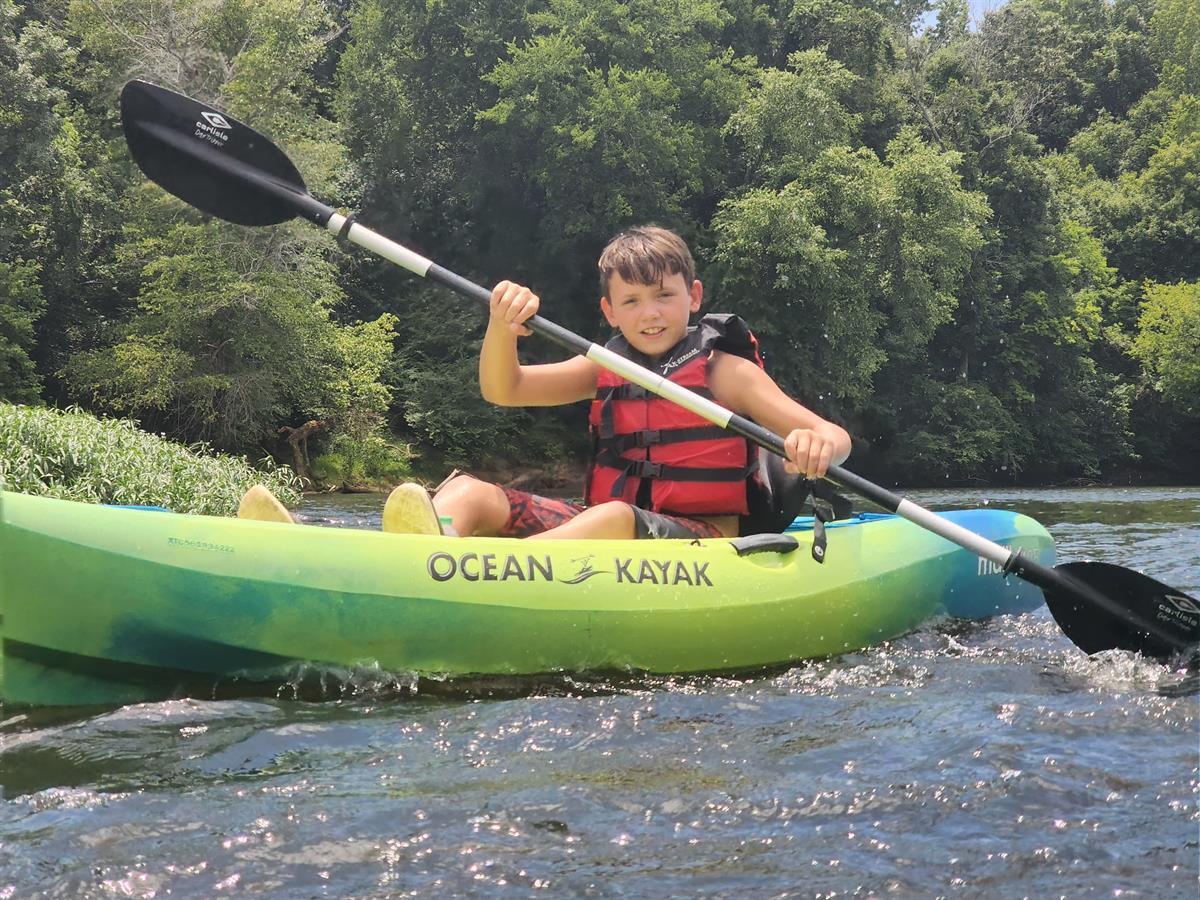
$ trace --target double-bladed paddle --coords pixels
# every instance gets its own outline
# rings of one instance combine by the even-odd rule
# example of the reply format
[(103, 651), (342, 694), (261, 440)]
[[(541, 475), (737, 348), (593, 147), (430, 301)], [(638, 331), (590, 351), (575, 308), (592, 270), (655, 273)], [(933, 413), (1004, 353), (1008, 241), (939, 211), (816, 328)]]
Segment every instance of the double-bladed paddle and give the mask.
[[(265, 136), (208, 105), (150, 83), (134, 79), (126, 85), (121, 94), (121, 119), (131, 154), (146, 175), (174, 195), (205, 212), (241, 225), (273, 225), (300, 216), (421, 276), (489, 306), (491, 291), (374, 232), (312, 197), (291, 160)], [(885, 509), (943, 537), (1042, 589), (1052, 614), (1068, 638), (1088, 654), (1119, 647), (1165, 661), (1200, 644), (1200, 602), (1132, 569), (1099, 562), (1073, 562), (1050, 568), (964, 528), (838, 466), (829, 467), (827, 478)], [(780, 456), (785, 456), (784, 439), (757, 424), (535, 314), (524, 323), (532, 331)]]

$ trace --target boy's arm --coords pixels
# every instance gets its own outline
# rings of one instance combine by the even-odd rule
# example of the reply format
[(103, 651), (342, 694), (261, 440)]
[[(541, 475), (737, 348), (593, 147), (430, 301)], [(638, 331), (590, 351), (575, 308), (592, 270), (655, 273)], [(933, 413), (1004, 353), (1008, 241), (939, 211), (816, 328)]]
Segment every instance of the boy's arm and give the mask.
[(500, 406), (547, 406), (560, 405), (592, 398), (595, 394), (599, 368), (585, 357), (577, 356), (563, 362), (540, 365), (520, 365), (517, 349), (518, 337), (532, 333), (521, 324), (538, 310), (538, 298), (525, 287), (502, 281), (493, 291), (489, 324), (481, 348), (479, 370), (481, 392), (484, 399)]
[(787, 396), (770, 377), (752, 361), (716, 350), (709, 362), (709, 382), (716, 402), (784, 437), (790, 468), (812, 478), (822, 477), (830, 465), (839, 464), (849, 457), (851, 446), (850, 435), (843, 429)]

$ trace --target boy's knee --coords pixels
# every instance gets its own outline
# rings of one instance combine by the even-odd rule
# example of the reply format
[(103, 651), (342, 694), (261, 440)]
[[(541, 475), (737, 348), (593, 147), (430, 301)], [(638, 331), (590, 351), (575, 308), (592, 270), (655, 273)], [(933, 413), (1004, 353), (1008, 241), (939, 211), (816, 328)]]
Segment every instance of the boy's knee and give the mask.
[(482, 517), (479, 523), (481, 527), (498, 529), (503, 526), (510, 512), (508, 500), (504, 490), (495, 484), (481, 480), (467, 474), (459, 474), (445, 483), (438, 491), (434, 499), (439, 508), (457, 513), (469, 510)]
[(437, 491), (436, 497), (440, 497), (456, 495), (464, 495), (476, 492), (481, 488), (490, 486), (468, 474), (463, 473), (456, 475), (444, 483)]
[(634, 522), (634, 515), (632, 507), (627, 503), (620, 501), (610, 501), (589, 508), (580, 514), (592, 520), (612, 525), (623, 526), (627, 525), (632, 529)]

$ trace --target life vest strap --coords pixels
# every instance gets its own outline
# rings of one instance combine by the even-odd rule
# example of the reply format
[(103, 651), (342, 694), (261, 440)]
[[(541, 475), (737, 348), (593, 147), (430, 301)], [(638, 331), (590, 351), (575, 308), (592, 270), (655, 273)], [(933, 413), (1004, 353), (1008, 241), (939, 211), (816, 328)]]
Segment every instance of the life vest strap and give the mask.
[(622, 496), (627, 480), (631, 475), (637, 478), (679, 482), (738, 482), (747, 479), (755, 469), (754, 464), (743, 467), (703, 468), (676, 466), (640, 459), (630, 459), (616, 455), (607, 450), (601, 450), (595, 458), (598, 465), (617, 470), (621, 473), (614, 482), (611, 492), (613, 498)]
[[(614, 386), (598, 387), (595, 396), (595, 400), (602, 402), (614, 400), (642, 400), (657, 396), (642, 386), (628, 381)], [(714, 399), (711, 389), (705, 386), (688, 386), (689, 391), (707, 399)]]
[(597, 450), (610, 450), (618, 454), (630, 449), (643, 449), (651, 446), (678, 443), (689, 441), (719, 439), (728, 437), (729, 432), (719, 426), (712, 425), (685, 428), (644, 430), (617, 436), (601, 437), (597, 442)]

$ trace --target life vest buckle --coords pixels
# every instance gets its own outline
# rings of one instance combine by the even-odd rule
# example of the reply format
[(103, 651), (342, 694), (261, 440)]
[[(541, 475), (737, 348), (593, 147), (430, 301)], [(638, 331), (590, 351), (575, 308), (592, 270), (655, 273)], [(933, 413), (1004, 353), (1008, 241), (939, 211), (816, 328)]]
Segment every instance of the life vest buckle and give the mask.
[(664, 464), (646, 460), (644, 461), (637, 461), (636, 470), (641, 478), (660, 478), (663, 474)]
[(661, 430), (655, 429), (653, 430), (644, 430), (635, 432), (633, 446), (637, 448), (646, 448), (661, 441)]

